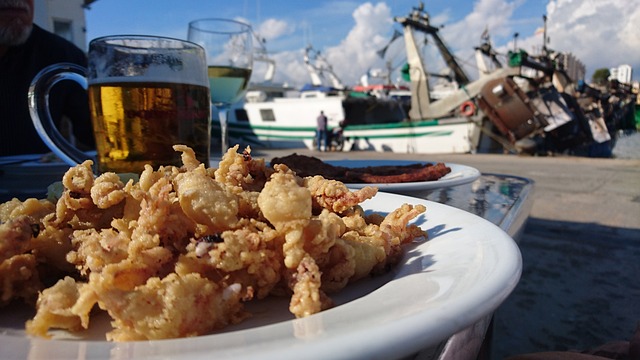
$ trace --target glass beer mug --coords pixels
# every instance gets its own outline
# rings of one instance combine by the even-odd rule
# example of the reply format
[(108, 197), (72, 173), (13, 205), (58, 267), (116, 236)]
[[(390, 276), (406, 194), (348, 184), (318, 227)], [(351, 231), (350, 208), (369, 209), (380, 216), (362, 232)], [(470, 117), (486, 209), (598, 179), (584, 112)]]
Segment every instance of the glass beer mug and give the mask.
[(88, 69), (66, 63), (53, 65), (45, 69), (33, 79), (29, 93), (29, 102), (32, 119), (40, 136), (50, 149), (65, 162), (73, 166), (89, 158), (65, 139), (57, 130), (48, 109), (48, 93), (55, 84), (64, 80), (75, 81), (88, 90), (90, 112), (96, 143), (98, 172), (140, 173), (148, 163), (155, 168), (161, 165), (181, 165), (181, 154), (171, 147), (176, 144), (184, 144), (194, 149), (198, 160), (208, 166), (209, 162), (211, 123), (210, 95), (204, 49), (197, 44), (171, 38), (123, 35), (97, 38), (89, 43)]

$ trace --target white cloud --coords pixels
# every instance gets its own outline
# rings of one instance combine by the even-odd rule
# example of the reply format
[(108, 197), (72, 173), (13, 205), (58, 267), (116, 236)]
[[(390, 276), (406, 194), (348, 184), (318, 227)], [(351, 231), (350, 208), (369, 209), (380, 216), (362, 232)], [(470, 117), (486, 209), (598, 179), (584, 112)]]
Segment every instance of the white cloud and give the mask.
[[(627, 0), (551, 0), (547, 7), (547, 32), (549, 39), (548, 47), (556, 51), (572, 53), (584, 63), (587, 69), (587, 82), (595, 70), (602, 68), (608, 68), (624, 64), (631, 64), (636, 73), (634, 77), (637, 79), (640, 72), (640, 31), (638, 27), (640, 23), (640, 7)], [(534, 47), (539, 49), (543, 43), (541, 34), (525, 37), (520, 45), (528, 52), (533, 52)]]
[[(354, 25), (345, 37), (335, 46), (324, 49), (318, 49), (327, 60), (343, 83), (349, 85), (355, 84), (358, 80), (375, 62), (380, 60), (376, 52), (384, 46), (389, 40), (386, 34), (390, 33), (393, 22), (390, 8), (384, 3), (373, 4), (365, 3), (356, 8), (352, 15), (354, 21)], [(303, 52), (301, 48), (300, 51), (288, 51), (270, 55), (276, 62), (277, 70), (275, 81), (286, 82), (290, 84), (301, 85), (311, 81), (303, 61)], [(256, 74), (261, 69), (256, 69)]]
[[(612, 67), (624, 64), (630, 64), (636, 70), (635, 79), (640, 75), (640, 32), (637, 25), (640, 21), (640, 7), (627, 0), (550, 0), (547, 6), (547, 34), (549, 38), (548, 47), (556, 51), (572, 53), (585, 64), (587, 71), (587, 81), (595, 69)], [(488, 26), (491, 35), (506, 38), (519, 31), (517, 46), (532, 54), (539, 52), (543, 43), (542, 34), (525, 34), (517, 27), (523, 20), (516, 20), (511, 17), (517, 6), (522, 6), (522, 1), (511, 2), (503, 0), (478, 0), (475, 4), (473, 11), (461, 21), (447, 26), (446, 31), (447, 39), (453, 39), (450, 43), (458, 58), (468, 59), (474, 46), (478, 43), (478, 37), (484, 25)], [(504, 54), (513, 48), (513, 40), (506, 43), (494, 44), (499, 52)], [(476, 77), (471, 67), (466, 66), (471, 76)]]
[(456, 50), (470, 52), (476, 46), (480, 44), (480, 36), (486, 27), (492, 36), (503, 36), (510, 35), (512, 31), (509, 21), (514, 11), (517, 6), (517, 2), (509, 2), (502, 0), (479, 0), (474, 5), (473, 11), (465, 16), (463, 20), (446, 27), (447, 37), (456, 41), (452, 45)]
[(581, 1), (557, 0), (551, 2), (548, 7), (548, 24), (551, 48), (561, 51), (569, 51), (575, 54), (584, 63), (590, 73), (599, 68), (617, 66), (624, 63), (631, 63), (635, 67), (636, 71), (640, 71), (640, 31), (637, 26), (640, 22), (640, 7), (627, 0), (587, 0)]
[[(635, 1), (621, 0), (549, 0), (547, 7), (547, 32), (550, 39), (548, 46), (556, 51), (571, 52), (587, 66), (587, 81), (593, 71), (599, 68), (630, 64), (635, 70), (634, 78), (638, 80), (640, 73), (640, 6), (633, 6)], [(473, 79), (477, 77), (472, 49), (480, 43), (480, 34), (487, 26), (494, 41), (494, 46), (503, 54), (513, 48), (512, 35), (518, 31), (519, 35), (517, 46), (533, 54), (542, 44), (542, 35), (526, 34), (522, 28), (523, 24), (539, 23), (542, 27), (541, 14), (531, 14), (530, 18), (515, 18), (514, 13), (528, 1), (540, 0), (475, 0), (472, 11), (456, 22), (449, 22), (450, 13), (460, 9), (447, 9), (431, 18), (432, 25), (447, 24), (439, 33)], [(361, 75), (370, 68), (384, 66), (376, 52), (386, 45), (394, 27), (393, 16), (391, 9), (385, 2), (374, 3), (368, 2), (358, 6), (352, 13), (353, 25), (343, 39), (335, 39), (335, 45), (321, 50), (345, 84), (351, 85), (356, 84)], [(304, 66), (302, 56), (303, 52), (301, 45), (299, 50), (282, 52), (273, 55), (278, 67), (276, 80), (298, 85), (309, 82), (309, 77)], [(260, 25), (261, 36), (285, 39), (300, 28), (276, 19), (269, 19)], [(440, 71), (444, 66), (439, 56), (429, 51), (425, 61), (430, 71)], [(399, 38), (394, 45), (401, 54), (404, 43)]]
[(286, 83), (291, 86), (299, 86), (302, 84), (310, 82), (310, 78), (302, 61), (303, 55), (303, 50), (297, 50), (295, 51), (281, 52), (272, 56), (276, 62), (277, 70), (275, 81)]
[(287, 35), (293, 33), (294, 27), (282, 20), (270, 18), (261, 23), (255, 30), (262, 38), (268, 41), (271, 40), (276, 39), (282, 36)]
[[(384, 46), (388, 41), (387, 35), (392, 27), (392, 18), (390, 8), (384, 3), (379, 3), (375, 5), (369, 3), (365, 3), (356, 9), (353, 14), (355, 25), (348, 34), (345, 39), (341, 41), (339, 45), (325, 50), (325, 55), (330, 63), (334, 66), (335, 71), (345, 84), (355, 84), (358, 80), (379, 58), (376, 52)], [(341, 67), (337, 67), (339, 63)]]
[(512, 34), (512, 30), (510, 20), (515, 9), (521, 1), (489, 0), (479, 0), (475, 2), (472, 12), (467, 15), (459, 22), (448, 25), (441, 31), (441, 35), (447, 42), (451, 50), (458, 59), (470, 78), (474, 79), (478, 77), (478, 73), (473, 55), (475, 47), (481, 44), (481, 35), (485, 29), (488, 29), (490, 36), (495, 39), (495, 37), (504, 37)]

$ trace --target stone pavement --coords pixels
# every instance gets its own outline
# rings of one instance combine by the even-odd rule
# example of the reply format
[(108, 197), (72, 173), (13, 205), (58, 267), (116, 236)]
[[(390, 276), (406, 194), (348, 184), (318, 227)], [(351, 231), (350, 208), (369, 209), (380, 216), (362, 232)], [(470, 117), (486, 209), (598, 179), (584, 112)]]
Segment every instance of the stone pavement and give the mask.
[(472, 166), (486, 173), (507, 173), (535, 180), (534, 201), (529, 220), (519, 243), (523, 258), (523, 273), (518, 286), (496, 313), (492, 352), (494, 360), (520, 353), (557, 350), (586, 350), (610, 341), (630, 339), (640, 319), (640, 159), (597, 159), (573, 157), (525, 157), (509, 155), (471, 154), (424, 155), (363, 152), (333, 153), (319, 153), (304, 149), (274, 150), (254, 149), (252, 155), (268, 159), (296, 152), (325, 159), (408, 159), (449, 162)]

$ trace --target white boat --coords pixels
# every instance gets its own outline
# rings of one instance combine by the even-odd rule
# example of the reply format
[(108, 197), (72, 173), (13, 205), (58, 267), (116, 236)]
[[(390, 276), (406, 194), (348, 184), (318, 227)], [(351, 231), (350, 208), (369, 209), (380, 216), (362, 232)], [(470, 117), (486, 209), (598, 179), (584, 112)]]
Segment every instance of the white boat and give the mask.
[(405, 121), (405, 111), (396, 99), (381, 99), (373, 97), (362, 98), (345, 95), (328, 95), (324, 92), (318, 91), (314, 93), (309, 92), (298, 98), (275, 98), (269, 101), (251, 102), (250, 100), (232, 110), (229, 117), (228, 129), (231, 142), (236, 143), (276, 148), (299, 147), (303, 146), (313, 149), (316, 127), (316, 119), (321, 110), (328, 117), (328, 128), (343, 128), (344, 150), (354, 149), (382, 151), (428, 153), (472, 152), (480, 134), (474, 123), (464, 116), (451, 118), (414, 121)]
[[(228, 135), (231, 143), (276, 148), (294, 148), (304, 146), (313, 150), (317, 117), (322, 110), (327, 117), (329, 129), (342, 129), (344, 143), (343, 150), (361, 149), (408, 153), (465, 153), (477, 151), (482, 136), (481, 125), (482, 119), (476, 106), (470, 102), (469, 88), (477, 94), (482, 84), (470, 84), (466, 90), (448, 91), (453, 94), (445, 97), (429, 93), (418, 94), (422, 87), (414, 87), (413, 82), (422, 81), (422, 85), (428, 85), (424, 68), (415, 68), (421, 71), (422, 80), (412, 80), (411, 91), (400, 89), (386, 97), (362, 91), (351, 91), (345, 88), (319, 53), (307, 48), (305, 52), (305, 62), (311, 76), (313, 87), (303, 90), (295, 97), (285, 96), (270, 89), (254, 89), (248, 92), (245, 101), (233, 107), (228, 115)], [(414, 23), (403, 23), (406, 38), (413, 51), (408, 50), (410, 65), (412, 55), (421, 63), (420, 54), (413, 40)], [(429, 108), (437, 110), (422, 114), (416, 104), (425, 105), (424, 96), (431, 98), (425, 104), (430, 104)], [(320, 77), (327, 74), (332, 86), (322, 87)], [(324, 62), (316, 66), (313, 61)], [(419, 115), (411, 115), (409, 109)], [(443, 97), (434, 102), (434, 97)], [(217, 124), (214, 120), (214, 133)]]
[[(283, 96), (282, 92), (271, 89), (255, 89), (247, 93), (245, 101), (232, 108), (228, 118), (228, 135), (231, 143), (274, 148), (298, 148), (302, 146), (313, 149), (317, 116), (323, 111), (328, 118), (329, 129), (340, 129), (343, 141), (337, 149), (347, 151), (354, 149), (407, 153), (461, 153), (518, 151), (516, 142), (547, 127), (555, 114), (544, 114), (534, 107), (536, 98), (529, 98), (511, 79), (520, 74), (520, 67), (515, 66), (499, 68), (484, 74), (476, 81), (471, 82), (437, 33), (439, 29), (429, 24), (429, 17), (421, 5), (412, 10), (408, 16), (393, 19), (403, 26), (410, 84), (409, 103), (406, 96), (383, 96), (352, 91), (343, 85), (329, 66), (314, 66), (309, 47), (305, 53), (305, 60), (314, 86), (303, 90), (296, 96)], [(446, 94), (437, 94), (430, 86), (430, 76), (425, 68), (418, 43), (415, 39), (415, 30), (430, 35), (452, 73), (452, 79), (459, 87), (446, 89)], [(332, 83), (330, 87), (321, 86), (320, 75), (328, 74)], [(218, 123), (214, 121), (214, 132)]]

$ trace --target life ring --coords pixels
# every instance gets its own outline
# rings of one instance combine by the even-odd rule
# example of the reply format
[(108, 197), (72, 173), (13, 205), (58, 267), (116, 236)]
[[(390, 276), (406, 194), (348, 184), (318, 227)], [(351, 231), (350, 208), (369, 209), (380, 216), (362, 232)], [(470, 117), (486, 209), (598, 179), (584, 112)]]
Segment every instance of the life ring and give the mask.
[(471, 101), (466, 101), (460, 105), (460, 111), (461, 115), (469, 117), (475, 114), (476, 109), (475, 104)]

